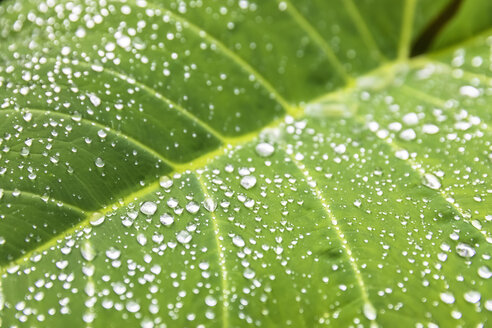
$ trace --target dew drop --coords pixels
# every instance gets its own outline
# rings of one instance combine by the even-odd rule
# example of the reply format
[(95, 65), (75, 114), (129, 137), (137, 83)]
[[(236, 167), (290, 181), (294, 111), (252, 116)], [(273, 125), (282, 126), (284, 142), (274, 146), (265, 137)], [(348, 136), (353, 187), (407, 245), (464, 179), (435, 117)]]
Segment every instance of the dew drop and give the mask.
[(488, 278), (492, 277), (492, 271), (486, 266), (481, 266), (478, 270), (478, 274), (481, 278), (486, 279), (490, 279)]
[(164, 213), (164, 214), (160, 216), (160, 222), (165, 226), (169, 226), (173, 224), (174, 222), (174, 217), (167, 213)]
[(187, 244), (191, 241), (192, 237), (190, 233), (187, 231), (185, 230), (181, 230), (177, 235), (177, 239), (179, 243), (183, 244)]
[(443, 302), (447, 304), (453, 304), (455, 301), (455, 297), (449, 292), (445, 292), (440, 294), (440, 297)]
[(249, 267), (244, 270), (243, 275), (246, 279), (253, 279), (255, 276), (255, 272)]
[(458, 255), (465, 258), (469, 258), (473, 257), (476, 253), (475, 249), (470, 246), (470, 245), (463, 243), (459, 243), (456, 247), (456, 251)]
[(171, 188), (173, 184), (173, 180), (167, 176), (162, 176), (159, 181), (160, 186), (165, 189), (167, 189)]
[(126, 304), (126, 308), (129, 312), (134, 313), (138, 312), (140, 309), (140, 305), (134, 301), (130, 301)]
[(235, 235), (232, 239), (233, 244), (238, 247), (244, 247), (245, 245), (245, 243), (241, 236)]
[(90, 220), (90, 224), (93, 226), (98, 226), (102, 224), (105, 220), (105, 216), (102, 214), (98, 212), (97, 212), (93, 214)]
[(189, 213), (194, 214), (198, 212), (200, 207), (198, 204), (192, 201), (193, 202), (189, 202), (186, 206), (186, 209)]
[(143, 214), (148, 215), (154, 215), (157, 210), (157, 206), (154, 202), (148, 201), (146, 202), (145, 202), (141, 205), (140, 210)]
[(205, 209), (210, 212), (214, 212), (217, 206), (217, 204), (213, 199), (208, 197), (208, 198), (205, 199), (203, 203)]
[(424, 178), (423, 185), (431, 189), (438, 190), (441, 186), (440, 180), (434, 175), (429, 173), (425, 173), (427, 174), (424, 174)]
[(256, 184), (256, 177), (249, 175), (247, 175), (242, 178), (240, 182), (241, 186), (246, 189), (250, 189), (254, 187)]
[(374, 320), (377, 318), (377, 314), (376, 310), (373, 306), (373, 305), (369, 303), (365, 303), (363, 307), (363, 312), (365, 317), (369, 320)]
[(476, 88), (472, 86), (462, 86), (459, 91), (461, 95), (466, 96), (473, 98), (477, 98), (480, 94), (480, 91)]
[(121, 251), (113, 247), (111, 247), (106, 251), (106, 255), (109, 259), (114, 260), (118, 259), (120, 257)]
[(104, 161), (99, 157), (97, 159), (96, 157), (95, 164), (96, 166), (100, 168), (104, 167), (105, 165)]
[(213, 296), (209, 295), (205, 297), (205, 301), (206, 305), (212, 307), (216, 305), (217, 304), (217, 300)]
[(96, 254), (95, 250), (92, 245), (89, 241), (86, 241), (81, 245), (80, 250), (82, 256), (85, 260), (90, 262), (91, 261), (95, 258)]
[(273, 154), (275, 150), (274, 146), (268, 143), (262, 142), (263, 143), (259, 143), (256, 147), (256, 152), (259, 156), (264, 157), (268, 157), (272, 155)]
[(479, 302), (481, 298), (481, 294), (477, 291), (469, 291), (464, 294), (464, 299), (468, 302), (474, 304), (472, 303), (477, 303)]

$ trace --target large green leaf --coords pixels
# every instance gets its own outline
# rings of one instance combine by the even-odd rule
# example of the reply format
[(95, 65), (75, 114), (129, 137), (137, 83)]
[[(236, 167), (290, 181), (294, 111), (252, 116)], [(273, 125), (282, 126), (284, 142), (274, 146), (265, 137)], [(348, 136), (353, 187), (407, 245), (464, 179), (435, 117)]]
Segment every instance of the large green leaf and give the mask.
[(101, 0), (6, 0), (0, 7), (0, 277), (0, 326), (5, 327), (212, 327), (301, 327), (324, 326), (474, 327), (491, 325), (492, 297), (491, 271), (492, 171), (492, 21), (489, 0), (466, 0), (429, 46), (438, 51), (409, 59), (410, 49), (453, 1), (406, 0), (189, 1)]

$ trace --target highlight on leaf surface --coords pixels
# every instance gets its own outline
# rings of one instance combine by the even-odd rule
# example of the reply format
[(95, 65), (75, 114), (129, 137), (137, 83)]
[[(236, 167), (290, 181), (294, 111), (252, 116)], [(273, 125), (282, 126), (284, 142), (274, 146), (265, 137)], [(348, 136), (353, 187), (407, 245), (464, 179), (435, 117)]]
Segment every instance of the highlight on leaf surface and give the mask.
[(492, 3), (487, 0), (324, 0), (201, 1), (197, 0), (3, 0), (0, 7), (0, 327), (186, 327), (394, 327), (487, 327), (492, 318), (492, 222)]

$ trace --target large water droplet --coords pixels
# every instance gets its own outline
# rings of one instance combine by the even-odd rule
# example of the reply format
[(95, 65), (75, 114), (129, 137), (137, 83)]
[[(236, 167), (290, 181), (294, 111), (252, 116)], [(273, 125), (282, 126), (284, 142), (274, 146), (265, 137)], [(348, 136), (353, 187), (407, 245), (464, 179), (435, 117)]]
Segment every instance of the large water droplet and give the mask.
[(275, 150), (274, 146), (268, 143), (262, 142), (263, 143), (259, 143), (256, 147), (256, 151), (259, 156), (264, 157), (268, 157), (272, 155)]
[(368, 320), (374, 320), (377, 318), (377, 314), (376, 310), (373, 306), (373, 305), (369, 303), (365, 303), (363, 307), (363, 312), (365, 316)]
[(177, 240), (182, 244), (187, 244), (191, 241), (192, 237), (190, 233), (184, 229), (177, 234)]
[(145, 202), (141, 205), (140, 210), (143, 214), (148, 215), (154, 215), (157, 209), (157, 205), (153, 202), (148, 201), (146, 202)]
[(459, 243), (456, 247), (456, 251), (458, 255), (462, 257), (469, 258), (473, 257), (476, 253), (475, 249), (470, 246), (470, 245), (463, 243)]
[(423, 184), (427, 187), (431, 189), (437, 190), (438, 189), (441, 187), (441, 184), (439, 180), (435, 175), (428, 173), (427, 172), (424, 176), (424, 179)]
[(164, 213), (164, 214), (160, 216), (160, 221), (163, 225), (168, 226), (172, 225), (174, 222), (174, 217), (167, 213)]
[(96, 254), (96, 253), (92, 245), (89, 241), (86, 241), (81, 245), (80, 250), (82, 256), (85, 260), (90, 262), (91, 261), (95, 258)]
[(240, 182), (241, 186), (246, 189), (250, 189), (254, 187), (256, 183), (256, 177), (249, 175), (247, 175), (242, 178)]

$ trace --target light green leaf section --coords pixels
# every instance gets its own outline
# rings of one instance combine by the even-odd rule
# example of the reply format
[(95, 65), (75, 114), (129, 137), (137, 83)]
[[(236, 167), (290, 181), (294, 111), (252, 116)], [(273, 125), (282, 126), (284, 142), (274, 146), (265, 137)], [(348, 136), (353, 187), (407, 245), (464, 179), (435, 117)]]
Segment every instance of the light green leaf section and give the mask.
[(479, 19), (467, 31), (487, 30), (469, 40), (470, 33), (450, 35), (453, 26), (464, 27), (463, 17), (471, 10), (468, 1), (433, 46), (462, 42), (442, 51), (410, 59), (411, 44), (450, 1), (387, 0), (305, 1), (47, 1), (6, 1), (0, 8), (0, 327), (281, 327), (395, 327), (486, 327), (491, 324), (492, 162), (492, 36), (490, 20)]

